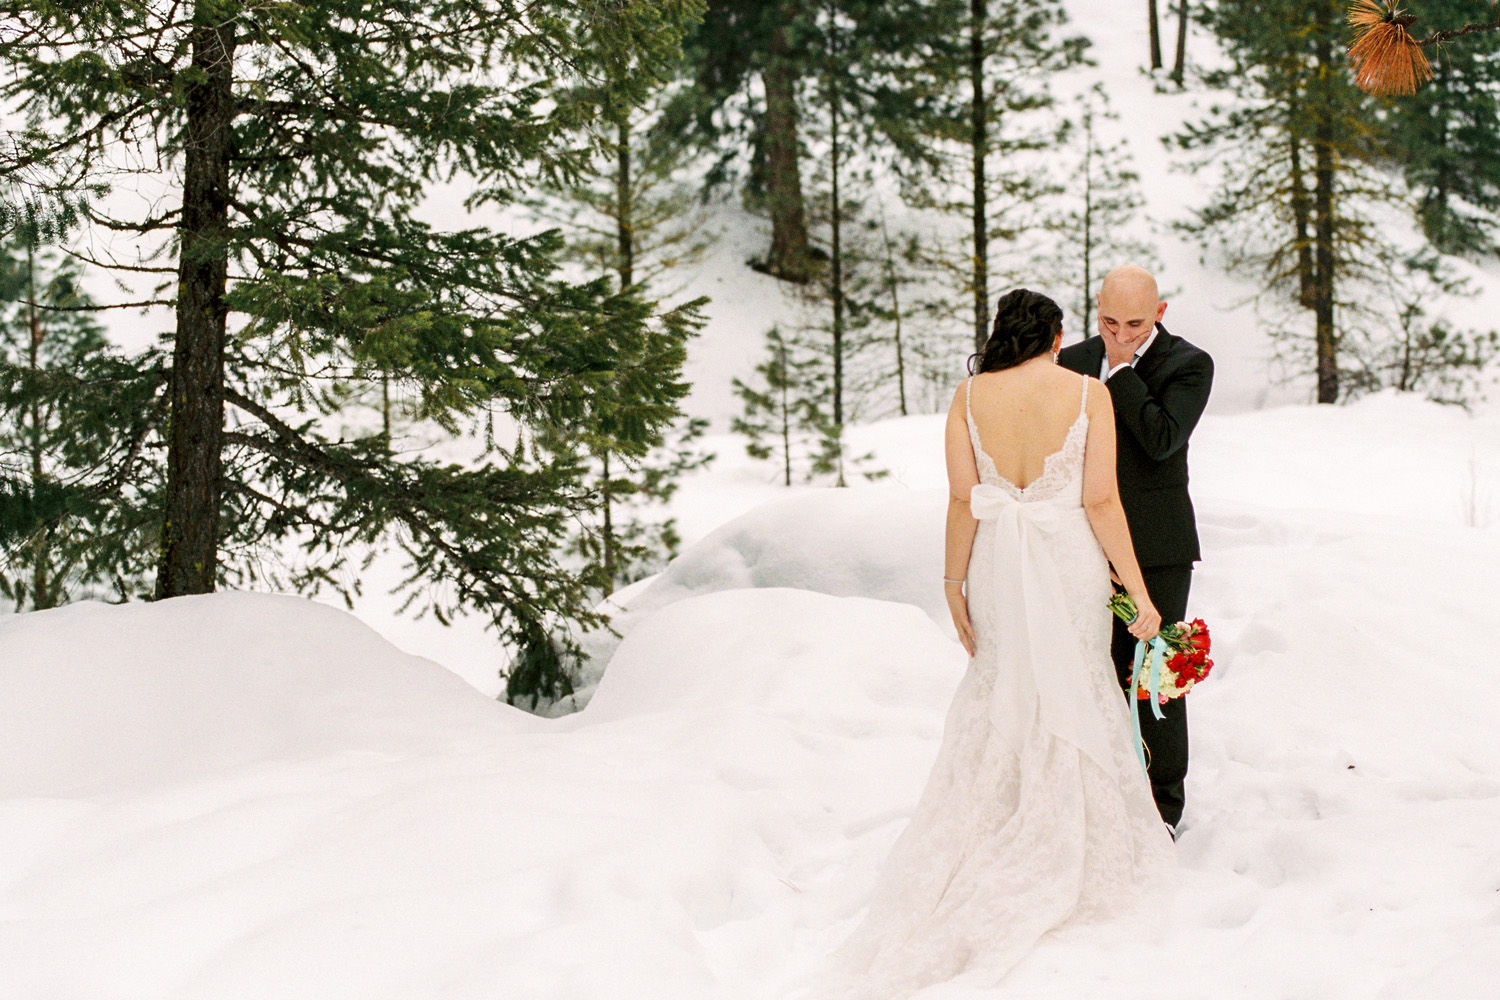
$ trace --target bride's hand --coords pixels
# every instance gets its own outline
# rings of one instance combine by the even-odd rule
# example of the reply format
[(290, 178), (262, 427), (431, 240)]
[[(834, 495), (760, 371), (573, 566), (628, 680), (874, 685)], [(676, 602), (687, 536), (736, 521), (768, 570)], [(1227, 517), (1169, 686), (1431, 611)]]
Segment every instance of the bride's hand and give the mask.
[(1161, 625), (1161, 615), (1150, 601), (1145, 599), (1136, 601), (1137, 609), (1137, 617), (1127, 625), (1127, 630), (1137, 639), (1143, 641), (1150, 641), (1159, 633)]
[(968, 612), (966, 595), (960, 586), (945, 584), (944, 588), (951, 616), (960, 641), (970, 657), (975, 656), (975, 642), (973, 630)]

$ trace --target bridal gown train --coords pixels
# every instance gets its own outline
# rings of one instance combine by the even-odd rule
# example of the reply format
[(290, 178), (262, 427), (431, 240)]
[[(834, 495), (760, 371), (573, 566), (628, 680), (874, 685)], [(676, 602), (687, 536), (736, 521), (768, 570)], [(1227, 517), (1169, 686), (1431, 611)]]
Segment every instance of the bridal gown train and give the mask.
[(971, 492), (971, 512), (979, 520), (968, 569), (968, 602), (977, 648), (948, 710), (941, 747), (909, 825), (897, 840), (882, 868), (867, 915), (832, 958), (807, 1000), (896, 1000), (961, 974), (976, 984), (997, 981), (1051, 929), (1075, 922), (1094, 922), (1128, 913), (1148, 889), (1160, 886), (1173, 863), (1171, 843), (1134, 752), (1127, 708), (1109, 656), (1110, 628), (1108, 566), (1081, 503), (1087, 425), (1087, 381), (1079, 412), (1060, 450), (1047, 458), (1041, 475), (1023, 490), (1005, 480), (981, 446), (965, 386), (968, 429), (981, 481)]

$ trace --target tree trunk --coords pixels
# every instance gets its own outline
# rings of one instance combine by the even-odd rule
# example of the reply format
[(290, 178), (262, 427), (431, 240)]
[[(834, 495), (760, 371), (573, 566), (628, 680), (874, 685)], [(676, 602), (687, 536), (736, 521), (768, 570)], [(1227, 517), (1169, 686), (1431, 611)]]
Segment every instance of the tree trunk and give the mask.
[(389, 374), (382, 373), (381, 378), (381, 397), (382, 431), (386, 444), (386, 448), (390, 448), (392, 429), (391, 423), (390, 384)]
[[(1429, 240), (1442, 252), (1463, 252), (1463, 241), (1456, 239), (1453, 230), (1450, 198), (1453, 180), (1450, 161), (1446, 155), (1440, 155), (1437, 160), (1435, 173), (1429, 191), (1421, 202), (1422, 220)], [(1433, 143), (1438, 149), (1446, 151), (1448, 147), (1448, 112), (1435, 109), (1434, 117), (1437, 128)], [(1439, 60), (1435, 68), (1434, 83), (1440, 92), (1451, 92), (1450, 65), (1446, 60)]]
[(839, 98), (835, 84), (829, 92), (830, 132), (831, 209), (831, 270), (833, 358), (833, 419), (836, 427), (843, 428), (843, 357), (844, 311), (842, 261), (840, 180), (841, 160), (840, 109)]
[(1334, 174), (1331, 127), (1324, 121), (1318, 124), (1318, 134), (1315, 199), (1316, 231), (1316, 278), (1314, 296), (1316, 351), (1317, 403), (1333, 403), (1338, 401), (1339, 381), (1334, 314), (1333, 186)]
[(809, 248), (800, 175), (796, 87), (798, 76), (788, 35), (793, 10), (787, 4), (778, 24), (771, 33), (769, 59), (763, 78), (766, 98), (765, 129), (767, 181), (772, 227), (772, 243), (765, 269), (774, 276), (799, 283), (809, 281)]
[(1301, 159), (1301, 140), (1293, 133), (1289, 143), (1291, 202), (1296, 239), (1297, 257), (1296, 265), (1299, 303), (1305, 308), (1314, 310), (1316, 303), (1312, 240), (1310, 236), (1311, 212)]
[(784, 485), (790, 487), (792, 483), (790, 455), (791, 443), (791, 433), (793, 417), (790, 396), (790, 370), (785, 342), (780, 342), (778, 346), (782, 376), (780, 391), (781, 395), (781, 427), (784, 462)]
[(213, 4), (200, 2), (191, 36), (194, 69), (203, 76), (186, 91), (185, 159), (176, 332), (171, 378), (166, 491), (160, 564), (155, 595), (159, 599), (214, 591), (216, 575), (223, 425), (224, 352), (227, 311), (224, 299), (227, 275), (228, 172), (233, 114), (232, 70), (235, 24), (214, 16)]
[(633, 271), (634, 245), (633, 232), (633, 212), (631, 129), (628, 117), (622, 117), (618, 124), (618, 142), (616, 188), (617, 244), (619, 256), (618, 272), (621, 291), (634, 284)]
[(893, 249), (882, 207), (881, 216), (882, 235), (886, 253), (887, 275), (891, 293), (894, 324), (894, 342), (900, 416), (908, 416), (908, 412), (905, 385), (904, 359), (901, 335), (901, 309), (899, 299), (899, 287), (895, 265)]
[(986, 163), (988, 111), (984, 85), (984, 33), (987, 26), (987, 0), (970, 0), (970, 69), (972, 93), (971, 108), (971, 136), (973, 191), (973, 271), (975, 352), (982, 351), (988, 335), (988, 248)]
[(1317, 9), (1317, 25), (1320, 30), (1316, 48), (1320, 84), (1317, 97), (1315, 133), (1315, 179), (1314, 208), (1316, 232), (1315, 340), (1317, 390), (1317, 403), (1336, 403), (1339, 395), (1339, 375), (1337, 361), (1337, 341), (1334, 324), (1334, 202), (1335, 164), (1333, 116), (1335, 112), (1326, 82), (1334, 71), (1332, 60), (1331, 26), (1328, 6), (1320, 3)]
[[(37, 530), (32, 539), (32, 564), (31, 609), (42, 610), (55, 606), (56, 602), (52, 594), (53, 582), (50, 578), (50, 566), (49, 553), (51, 528)], [(27, 297), (29, 338), (28, 363), (34, 376), (41, 367), (40, 353), (44, 335), (37, 304), (35, 281), (35, 245), (28, 240), (27, 251)], [(43, 416), (41, 402), (33, 400), (29, 412), (30, 431), (28, 444), (32, 497), (38, 496), (45, 473), (43, 450)]]
[(1148, 14), (1149, 41), (1151, 69), (1158, 70), (1162, 68), (1162, 61), (1159, 32), (1159, 24), (1157, 0), (1147, 0)]
[(1178, 23), (1173, 70), (1170, 77), (1178, 86), (1182, 86), (1185, 70), (1185, 46), (1189, 23), (1188, 10), (1189, 0), (1178, 0)]
[[(631, 129), (627, 113), (617, 124), (617, 171), (615, 182), (618, 263), (616, 271), (621, 291), (634, 284), (633, 267), (634, 251)], [(612, 492), (610, 473), (610, 451), (606, 446), (600, 453), (602, 468), (602, 561), (606, 580), (605, 595), (613, 593), (616, 579), (616, 542), (613, 530)]]
[(606, 578), (605, 595), (612, 594), (615, 588), (616, 571), (615, 566), (615, 549), (611, 508), (612, 500), (610, 474), (609, 453), (606, 449), (601, 456), (603, 486), (602, 490), (603, 508), (603, 544), (602, 548), (603, 566)]
[(1087, 113), (1084, 118), (1085, 136), (1083, 236), (1083, 283), (1082, 292), (1083, 314), (1081, 320), (1081, 331), (1084, 337), (1089, 336), (1090, 323), (1093, 301), (1090, 292), (1092, 285), (1092, 254), (1093, 250), (1092, 231), (1092, 160), (1094, 149), (1093, 117), (1091, 113)]

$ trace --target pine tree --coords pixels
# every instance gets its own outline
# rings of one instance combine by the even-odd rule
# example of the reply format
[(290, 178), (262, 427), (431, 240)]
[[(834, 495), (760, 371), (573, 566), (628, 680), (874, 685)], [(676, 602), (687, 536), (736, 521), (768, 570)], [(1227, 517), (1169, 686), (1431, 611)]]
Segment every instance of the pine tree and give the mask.
[(840, 427), (831, 420), (831, 382), (827, 343), (822, 337), (814, 344), (805, 336), (785, 336), (777, 326), (766, 333), (766, 359), (756, 366), (756, 382), (732, 379), (733, 390), (744, 403), (744, 412), (732, 421), (731, 430), (747, 437), (746, 453), (755, 459), (778, 461), (783, 486), (832, 477), (830, 485), (843, 486), (854, 471), (869, 479), (881, 478), (886, 472), (869, 467), (873, 455), (848, 456)]
[(1500, 356), (1500, 333), (1457, 328), (1441, 314), (1443, 304), (1475, 294), (1470, 282), (1456, 277), (1440, 255), (1426, 249), (1413, 255), (1394, 257), (1392, 272), (1380, 289), (1379, 299), (1356, 313), (1340, 347), (1344, 394), (1350, 398), (1387, 388), (1417, 393), (1438, 402), (1466, 405), (1481, 387), (1482, 378)]
[(711, 186), (733, 177), (733, 165), (748, 148), (751, 162), (746, 195), (752, 206), (766, 210), (772, 223), (771, 245), (764, 259), (752, 262), (760, 270), (796, 284), (809, 281), (813, 262), (806, 225), (802, 173), (801, 103), (812, 25), (809, 2), (797, 0), (708, 0), (705, 14), (687, 44), (696, 86), (680, 95), (670, 117), (679, 129), (692, 132), (705, 146), (719, 151), (718, 163), (708, 172)]
[(1092, 315), (1098, 283), (1112, 267), (1131, 261), (1155, 270), (1159, 265), (1153, 247), (1129, 234), (1144, 203), (1137, 189), (1138, 176), (1130, 166), (1128, 147), (1123, 137), (1108, 135), (1108, 126), (1117, 119), (1101, 85), (1096, 85), (1077, 99), (1076, 124), (1065, 152), (1077, 157), (1060, 193), (1061, 207), (1050, 230), (1055, 238), (1055, 252), (1048, 257), (1046, 270), (1062, 277), (1069, 293), (1064, 304), (1072, 313), (1076, 329), (1087, 337), (1094, 327)]
[[(1367, 93), (1383, 95), (1411, 95), (1431, 78), (1431, 67), (1426, 52), (1455, 38), (1471, 36), (1477, 39), (1500, 29), (1500, 15), (1491, 10), (1490, 20), (1465, 23), (1459, 28), (1458, 23), (1475, 12), (1477, 1), (1461, 4), (1446, 11), (1453, 19), (1451, 23), (1418, 39), (1411, 31), (1423, 18), (1386, 0), (1352, 0), (1347, 5), (1347, 20), (1355, 29), (1355, 37), (1349, 51), (1355, 84)], [(1422, 8), (1426, 10), (1446, 5), (1435, 2)], [(1430, 19), (1420, 31), (1428, 31)]]
[(104, 483), (118, 477), (119, 456), (110, 449), (126, 400), (111, 390), (105, 367), (118, 363), (101, 327), (91, 313), (93, 304), (81, 287), (82, 271), (76, 263), (36, 240), (41, 233), (30, 227), (17, 231), (0, 250), (0, 450), (14, 461), (13, 517), (4, 535), (25, 539), (6, 558), (0, 576), (0, 592), (20, 610), (51, 608), (81, 595), (127, 598), (144, 590), (142, 567), (150, 552), (149, 520), (125, 503), (111, 520), (109, 507), (96, 504), (98, 489), (84, 493), (79, 486), (92, 476)]
[[(1443, 253), (1476, 253), (1494, 250), (1500, 203), (1500, 34), (1480, 34), (1460, 44), (1446, 45), (1432, 52), (1432, 79), (1412, 95), (1395, 98), (1389, 105), (1391, 154), (1400, 161), (1407, 181), (1418, 193), (1417, 214), (1428, 240)], [(1475, 5), (1467, 0), (1424, 0), (1419, 9), (1424, 23), (1457, 24), (1472, 12)]]
[(790, 486), (793, 481), (794, 444), (799, 442), (812, 417), (805, 400), (805, 392), (813, 379), (815, 363), (806, 358), (795, 343), (788, 340), (776, 326), (765, 334), (767, 357), (754, 370), (761, 384), (755, 385), (737, 378), (732, 380), (733, 391), (744, 402), (744, 414), (732, 419), (731, 430), (750, 438), (745, 449), (751, 457), (767, 461), (779, 453), (783, 485)]
[(908, 347), (903, 341), (903, 321), (907, 318), (909, 306), (903, 306), (903, 297), (915, 279), (898, 266), (897, 244), (890, 231), (882, 205), (879, 220), (879, 255), (880, 275), (872, 304), (875, 318), (891, 323), (891, 344), (893, 359), (891, 370), (895, 380), (897, 395), (897, 413), (902, 417), (910, 414), (908, 398)]
[(928, 243), (924, 261), (942, 284), (962, 297), (933, 306), (969, 316), (974, 349), (981, 348), (989, 332), (991, 287), (1025, 272), (1034, 278), (1028, 234), (1040, 226), (1043, 200), (1058, 190), (1044, 159), (1031, 155), (1058, 145), (1064, 123), (1054, 115), (1048, 78), (1082, 62), (1085, 39), (1055, 37), (1066, 18), (1059, 2), (1023, 3), (1012, 0), (938, 0), (904, 6), (903, 36), (911, 45), (891, 55), (880, 70), (899, 82), (901, 90), (920, 95), (920, 103), (908, 112), (908, 143), (899, 144), (904, 197), (915, 207), (962, 219), (968, 234), (965, 246), (944, 232)]
[[(1228, 65), (1204, 74), (1205, 83), (1237, 94), (1234, 107), (1214, 109), (1205, 120), (1188, 126), (1175, 137), (1181, 148), (1204, 151), (1201, 166), (1211, 162), (1223, 173), (1219, 189), (1186, 230), (1221, 248), (1231, 269), (1257, 277), (1266, 287), (1290, 292), (1289, 299), (1313, 313), (1311, 364), (1319, 403), (1333, 403), (1340, 399), (1340, 323), (1335, 315), (1388, 269), (1388, 251), (1369, 219), (1372, 206), (1398, 198), (1374, 163), (1381, 148), (1373, 102), (1354, 88), (1346, 71), (1337, 0), (1279, 0), (1267, 4), (1214, 6), (1206, 15), (1228, 59)], [(1305, 337), (1298, 315), (1283, 317), (1278, 332), (1292, 339)]]
[[(506, 637), (552, 612), (592, 623), (578, 579), (558, 567), (554, 552), (570, 512), (590, 505), (572, 467), (533, 468), (505, 449), (475, 468), (394, 453), (382, 434), (335, 440), (322, 431), (338, 383), (392, 379), (410, 391), (417, 415), (451, 433), (495, 410), (518, 425), (590, 420), (635, 455), (647, 451), (678, 412), (682, 339), (695, 321), (690, 309), (659, 311), (635, 291), (557, 281), (558, 237), (510, 238), (481, 224), (438, 226), (422, 221), (427, 197), (441, 185), (472, 186), (470, 207), (505, 206), (540, 179), (567, 177), (588, 157), (568, 137), (603, 108), (637, 104), (654, 76), (673, 63), (682, 35), (702, 8), (692, 0), (600, 6), (502, 0), (262, 3), (207, 0), (172, 6), (123, 0), (75, 7), (0, 4), (0, 20), (15, 30), (0, 54), (9, 72), (0, 94), (29, 117), (0, 154), (0, 178), (45, 175), (45, 190), (80, 200), (83, 220), (138, 240), (147, 262), (175, 253), (175, 266), (105, 260), (124, 273), (153, 272), (164, 284), (155, 300), (175, 308), (170, 363), (150, 351), (136, 365), (143, 382), (157, 372), (164, 383), (166, 452), (157, 597), (212, 590), (220, 580), (264, 580), (267, 550), (299, 543), (307, 563), (286, 582), (302, 588), (336, 585), (354, 547), (393, 537), (408, 559), (407, 592), (442, 616), (459, 606), (480, 607)], [(116, 150), (181, 192), (180, 203), (130, 213), (100, 196), (121, 170)]]
[[(675, 81), (652, 92), (640, 107), (616, 106), (607, 110), (598, 155), (569, 185), (549, 188), (529, 202), (538, 218), (559, 223), (566, 243), (565, 258), (586, 275), (606, 275), (620, 292), (638, 287), (654, 298), (666, 298), (679, 292), (682, 270), (700, 261), (711, 243), (704, 213), (686, 179), (693, 149), (670, 130), (660, 127)], [(702, 465), (708, 459), (690, 454), (689, 445), (703, 433), (700, 421), (683, 423), (675, 449), (654, 448), (649, 460), (633, 456), (609, 435), (583, 421), (546, 427), (540, 441), (551, 450), (577, 449), (599, 496), (598, 522), (581, 526), (568, 550), (597, 560), (605, 581), (604, 594), (612, 593), (617, 581), (633, 579), (642, 567), (675, 555), (675, 534), (669, 522), (664, 526), (639, 520), (641, 501), (665, 502), (676, 488), (670, 478)], [(699, 297), (686, 306), (697, 311), (708, 301)], [(627, 520), (620, 517), (625, 505), (635, 509)], [(662, 547), (653, 552), (646, 549), (653, 540)]]

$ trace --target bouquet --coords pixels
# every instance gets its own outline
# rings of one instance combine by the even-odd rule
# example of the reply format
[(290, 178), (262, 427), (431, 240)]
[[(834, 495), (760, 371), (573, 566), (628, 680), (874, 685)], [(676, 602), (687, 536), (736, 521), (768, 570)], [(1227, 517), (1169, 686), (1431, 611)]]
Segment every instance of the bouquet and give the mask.
[[(1185, 695), (1195, 683), (1206, 678), (1214, 663), (1208, 656), (1210, 649), (1210, 633), (1203, 619), (1162, 626), (1157, 639), (1138, 645), (1133, 679), (1136, 699), (1149, 700), (1154, 696), (1160, 704)], [(1109, 601), (1110, 611), (1127, 623), (1135, 619), (1137, 610), (1132, 600), (1124, 593), (1115, 593)], [(1146, 669), (1148, 660), (1155, 660), (1150, 665), (1153, 669)]]

